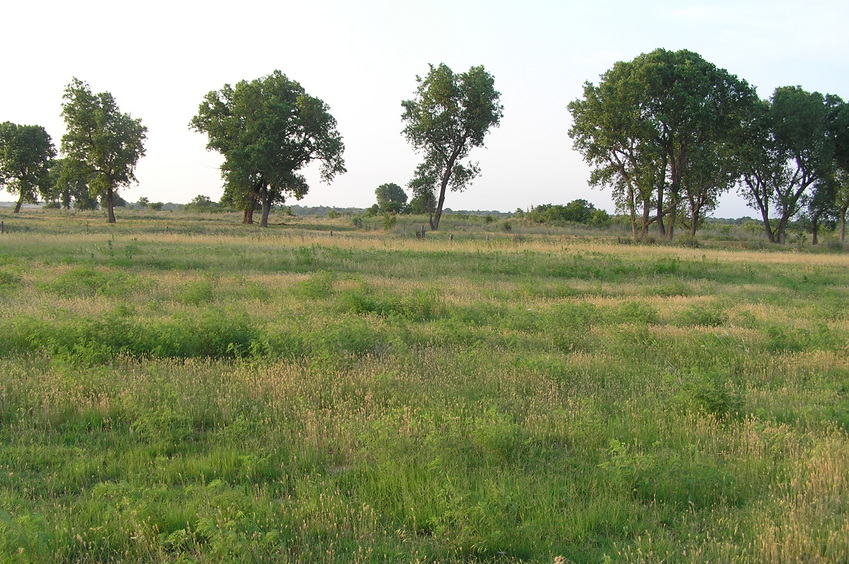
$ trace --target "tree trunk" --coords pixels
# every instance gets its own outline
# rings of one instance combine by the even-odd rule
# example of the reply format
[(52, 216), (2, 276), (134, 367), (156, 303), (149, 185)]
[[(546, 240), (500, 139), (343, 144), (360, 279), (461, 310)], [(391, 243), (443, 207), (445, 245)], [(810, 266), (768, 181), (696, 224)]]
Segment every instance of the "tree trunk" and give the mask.
[(107, 189), (107, 199), (106, 197), (107, 211), (108, 223), (116, 223), (116, 220), (114, 212), (114, 192), (112, 188)]
[(252, 204), (251, 206), (244, 209), (243, 219), (242, 223), (245, 224), (253, 224), (253, 209)]
[(840, 217), (841, 225), (840, 242), (844, 242), (845, 238), (846, 216), (848, 208), (845, 207), (840, 209)]
[(435, 213), (431, 215), (430, 222), (431, 230), (436, 231), (439, 225), (442, 213), (448, 181), (450, 178), (451, 170), (450, 168), (446, 170), (441, 183), (440, 192)]
[(644, 238), (648, 234), (648, 230), (650, 225), (650, 209), (648, 201), (644, 200), (643, 202), (642, 223), (641, 227), (640, 238)]
[(664, 191), (662, 185), (658, 189), (658, 197), (657, 204), (656, 219), (658, 226), (658, 232), (661, 237), (666, 237), (666, 230), (663, 221), (663, 201)]
[(777, 229), (777, 235), (776, 239), (779, 244), (786, 244), (786, 228), (789, 222), (789, 217), (783, 216), (782, 217), (779, 222)]
[(699, 210), (694, 209), (691, 215), (691, 219), (690, 234), (693, 238), (695, 238), (698, 226), (699, 220)]
[(678, 202), (673, 200), (673, 204), (670, 210), (670, 218), (666, 235), (667, 240), (672, 241), (674, 236), (674, 232), (675, 226), (678, 220), (677, 216), (678, 210)]
[(812, 245), (817, 245), (818, 243), (818, 218), (812, 218)]
[(440, 222), (448, 183), (449, 183), (455, 164), (466, 139), (464, 137), (459, 144), (455, 147), (447, 162), (441, 179), (440, 192), (435, 213), (430, 220), (432, 230), (437, 230)]
[(20, 213), (24, 199), (24, 194), (22, 188), (21, 193), (21, 194), (18, 200), (14, 209), (14, 213)]
[(260, 227), (267, 228), (268, 226), (268, 221), (271, 209), (271, 201), (267, 199), (263, 199), (262, 204), (261, 216)]
[(771, 243), (776, 243), (775, 236), (772, 230), (769, 219), (767, 211), (765, 209), (761, 208), (762, 219), (768, 241)]

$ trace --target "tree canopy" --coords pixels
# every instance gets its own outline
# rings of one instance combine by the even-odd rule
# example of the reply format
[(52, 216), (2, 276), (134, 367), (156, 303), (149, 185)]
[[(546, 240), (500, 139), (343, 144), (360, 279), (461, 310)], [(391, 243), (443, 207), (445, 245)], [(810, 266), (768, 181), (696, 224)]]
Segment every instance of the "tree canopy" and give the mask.
[(403, 108), (402, 119), (405, 124), (403, 134), (418, 152), (423, 154), (424, 160), (419, 164), (409, 185), (413, 191), (416, 204), (430, 211), (430, 227), (438, 230), (447, 188), (461, 192), (480, 172), (478, 164), (466, 160), (472, 148), (483, 146), (486, 133), (493, 127), (498, 125), (503, 114), (503, 107), (500, 103), (500, 93), (494, 89), (494, 78), (481, 66), (472, 67), (468, 72), (456, 74), (446, 64), (431, 65), (427, 77), (416, 77), (418, 84), (415, 99), (402, 101)]
[(66, 156), (64, 165), (75, 171), (75, 176), (89, 179), (88, 185), (93, 197), (100, 197), (105, 204), (109, 223), (115, 223), (114, 209), (118, 189), (136, 182), (135, 169), (139, 159), (145, 154), (144, 143), (148, 129), (141, 124), (141, 120), (121, 112), (112, 95), (107, 92), (93, 94), (88, 84), (75, 77), (65, 90), (62, 111), (67, 130), (62, 139), (61, 147)]
[(407, 195), (401, 187), (394, 183), (386, 183), (376, 187), (375, 194), (379, 211), (386, 213), (398, 213), (402, 212), (407, 201)]
[(30, 125), (19, 125), (9, 122), (2, 122), (0, 126), (0, 184), (10, 192), (19, 196), (13, 213), (19, 213), (23, 203), (36, 203), (38, 195), (49, 196), (51, 189), (50, 166), (56, 154), (51, 138), (42, 126)]
[(336, 128), (336, 121), (323, 101), (307, 94), (301, 86), (277, 70), (268, 76), (251, 81), (240, 81), (234, 88), (227, 84), (219, 91), (211, 91), (206, 95), (190, 125), (193, 130), (208, 134), (208, 149), (220, 152), (224, 157), (222, 173), (225, 183), (225, 197), (221, 200), (230, 202), (245, 210), (245, 222), (251, 222), (254, 205), (260, 205), (262, 212), (261, 226), (266, 227), (272, 204), (285, 202), (287, 195), (301, 199), (310, 189), (305, 178), (299, 171), (316, 159), (321, 163), (321, 178), (328, 183), (336, 174), (345, 172), (342, 138)]
[(756, 97), (754, 91), (746, 82), (706, 61), (695, 52), (659, 49), (628, 62), (618, 62), (602, 76), (599, 86), (586, 82), (583, 97), (569, 104), (574, 126), (568, 131), (575, 148), (593, 168), (590, 182), (595, 185), (612, 187), (616, 207), (630, 215), (634, 235), (646, 233), (650, 224), (656, 223), (661, 236), (672, 238), (683, 205), (689, 205), (690, 221), (694, 229), (705, 211), (714, 206), (719, 195), (732, 186), (728, 178), (733, 176), (733, 162), (727, 148), (740, 130), (742, 110)]
[[(809, 93), (798, 87), (778, 87), (769, 101), (761, 101), (750, 106), (745, 137), (738, 148), (743, 181), (740, 185), (740, 194), (754, 207), (760, 211), (767, 237), (770, 242), (785, 243), (787, 226), (790, 220), (804, 208), (811, 188), (818, 183), (820, 188), (827, 189), (833, 172), (835, 147), (830, 121), (832, 114), (827, 97), (815, 92)], [(778, 214), (777, 224), (773, 227), (770, 216), (772, 210)]]

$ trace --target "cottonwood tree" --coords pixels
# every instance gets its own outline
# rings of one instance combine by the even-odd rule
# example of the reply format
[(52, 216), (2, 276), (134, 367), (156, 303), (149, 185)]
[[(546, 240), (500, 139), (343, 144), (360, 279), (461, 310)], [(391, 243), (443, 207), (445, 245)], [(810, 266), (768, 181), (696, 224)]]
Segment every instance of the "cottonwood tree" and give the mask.
[(830, 98), (831, 116), (830, 122), (832, 129), (832, 137), (834, 141), (834, 164), (835, 204), (837, 211), (837, 217), (840, 222), (840, 240), (845, 241), (845, 227), (847, 210), (849, 210), (849, 104), (835, 96)]
[(611, 188), (617, 210), (629, 215), (633, 238), (644, 236), (657, 216), (650, 216), (654, 203), (655, 174), (660, 167), (661, 155), (654, 152), (655, 148), (648, 141), (651, 136), (648, 123), (643, 120), (640, 110), (644, 94), (638, 80), (634, 75), (634, 64), (618, 62), (603, 75), (600, 84), (596, 86), (590, 82), (585, 82), (583, 97), (567, 105), (573, 119), (573, 124), (568, 133), (573, 140), (574, 147), (592, 168), (589, 183), (594, 186)]
[(408, 198), (407, 195), (401, 187), (394, 183), (385, 183), (376, 188), (375, 193), (379, 211), (386, 213), (399, 213), (403, 210)]
[[(639, 232), (644, 235), (650, 223), (656, 223), (660, 234), (671, 240), (683, 204), (690, 204), (691, 223), (697, 225), (704, 212), (728, 186), (726, 182), (708, 183), (695, 167), (709, 158), (727, 158), (724, 152), (714, 150), (708, 156), (705, 146), (722, 147), (739, 127), (741, 110), (754, 95), (754, 91), (746, 82), (706, 61), (695, 52), (658, 49), (628, 62), (619, 62), (603, 75), (598, 86), (586, 82), (583, 97), (569, 104), (574, 126), (568, 130), (575, 147), (593, 168), (590, 184), (612, 187), (617, 207), (630, 215), (633, 234), (637, 234), (637, 215), (643, 213)], [(649, 218), (650, 207), (655, 209), (654, 218)]]
[(67, 164), (77, 175), (89, 179), (88, 184), (92, 197), (99, 197), (106, 208), (109, 223), (116, 223), (114, 209), (118, 190), (135, 182), (135, 168), (139, 160), (145, 153), (144, 143), (146, 139), (147, 129), (138, 118), (133, 119), (130, 114), (122, 113), (112, 95), (106, 91), (94, 95), (87, 83), (75, 78), (65, 89), (62, 113), (68, 130), (62, 139), (61, 146)]
[(343, 157), (344, 145), (328, 106), (321, 100), (307, 94), (299, 83), (289, 79), (278, 70), (267, 76), (251, 81), (240, 81), (234, 88), (227, 83), (220, 91), (211, 91), (206, 95), (190, 125), (193, 130), (208, 134), (207, 148), (223, 154), (222, 175), (225, 182), (224, 202), (230, 202), (244, 210), (246, 223), (252, 223), (254, 206), (259, 205), (262, 211), (261, 226), (266, 228), (272, 205), (284, 202), (287, 195), (300, 200), (308, 191), (309, 187), (304, 176), (298, 172), (313, 161), (319, 161), (322, 181), (330, 182), (335, 175), (346, 172)]
[(50, 196), (50, 166), (56, 154), (51, 138), (42, 126), (30, 125), (19, 125), (9, 122), (0, 123), (0, 184), (13, 194), (19, 194), (13, 213), (19, 213), (24, 203), (37, 203), (39, 194), (46, 198)]
[(403, 135), (424, 158), (418, 166), (409, 185), (414, 195), (413, 200), (423, 205), (429, 212), (431, 229), (438, 230), (447, 190), (463, 191), (480, 172), (479, 163), (466, 161), (472, 148), (483, 146), (485, 134), (493, 127), (498, 126), (503, 115), (503, 107), (500, 103), (500, 93), (494, 89), (494, 78), (481, 66), (471, 67), (468, 72), (456, 74), (444, 63), (437, 66), (430, 65), (430, 71), (424, 78), (416, 76), (418, 84), (415, 99), (402, 101), (403, 110), (402, 119), (405, 124)]
[[(816, 92), (810, 93), (798, 87), (778, 87), (769, 101), (751, 105), (744, 141), (738, 149), (743, 180), (738, 191), (750, 204), (761, 212), (766, 235), (770, 242), (785, 243), (787, 227), (791, 219), (803, 209), (812, 186), (817, 182), (826, 188), (829, 177), (833, 172), (834, 144), (830, 122), (831, 113), (826, 97)], [(770, 214), (773, 210), (777, 214), (777, 224), (772, 226)]]
[(691, 236), (695, 237), (698, 228), (706, 217), (715, 210), (721, 195), (731, 190), (736, 184), (739, 178), (739, 169), (733, 154), (734, 146), (730, 143), (706, 142), (700, 144), (693, 150), (687, 167), (682, 177), (683, 192), (689, 212), (689, 218), (682, 223), (689, 228)]

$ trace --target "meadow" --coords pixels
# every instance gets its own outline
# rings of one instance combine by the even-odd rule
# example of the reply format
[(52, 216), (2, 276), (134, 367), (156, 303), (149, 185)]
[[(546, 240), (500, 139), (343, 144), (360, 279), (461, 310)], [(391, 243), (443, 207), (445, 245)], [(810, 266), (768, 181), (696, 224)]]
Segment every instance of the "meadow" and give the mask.
[(240, 225), (234, 214), (126, 213), (114, 226), (97, 217), (30, 210), (18, 218), (6, 212), (0, 243), (0, 562), (577, 562), (849, 562), (849, 256), (840, 244), (818, 250), (730, 241), (688, 246), (623, 244), (624, 234), (446, 218), (442, 231), (417, 241), (412, 223), (357, 230), (349, 219), (288, 218), (266, 230)]

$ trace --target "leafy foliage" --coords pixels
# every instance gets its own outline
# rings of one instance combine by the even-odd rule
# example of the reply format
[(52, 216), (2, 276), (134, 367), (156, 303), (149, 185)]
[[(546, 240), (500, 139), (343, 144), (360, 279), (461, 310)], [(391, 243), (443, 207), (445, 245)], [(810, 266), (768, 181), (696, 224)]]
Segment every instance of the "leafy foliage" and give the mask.
[(444, 63), (435, 67), (431, 65), (427, 77), (416, 77), (418, 86), (415, 99), (403, 101), (402, 119), (405, 123), (403, 134), (416, 150), (423, 154), (424, 160), (419, 164), (409, 185), (413, 192), (417, 207), (429, 209), (431, 229), (438, 229), (447, 189), (462, 191), (480, 172), (477, 163), (464, 161), (472, 148), (483, 146), (485, 136), (491, 127), (498, 126), (503, 113), (499, 92), (494, 89), (494, 78), (481, 66), (473, 67), (466, 73), (456, 74)]
[(407, 200), (407, 195), (400, 186), (394, 183), (388, 183), (380, 185), (376, 188), (375, 193), (377, 200), (378, 210), (385, 213), (399, 213), (403, 211)]
[(299, 84), (277, 70), (268, 76), (250, 81), (241, 81), (234, 87), (227, 84), (219, 91), (212, 91), (206, 95), (190, 125), (193, 130), (208, 134), (208, 149), (218, 151), (223, 155), (222, 174), (225, 180), (225, 200), (246, 212), (246, 221), (251, 221), (254, 205), (260, 205), (262, 212), (261, 226), (268, 227), (268, 216), (274, 203), (284, 203), (286, 195), (301, 199), (309, 189), (305, 178), (297, 172), (314, 160), (321, 161), (321, 178), (328, 182), (337, 174), (345, 172), (342, 139), (336, 128), (336, 121), (323, 101), (307, 94)]
[(691, 229), (695, 229), (704, 213), (715, 205), (719, 194), (730, 188), (734, 172), (732, 156), (725, 148), (739, 133), (741, 111), (754, 97), (754, 91), (746, 82), (706, 61), (696, 53), (684, 50), (674, 52), (659, 48), (628, 62), (618, 62), (604, 74), (598, 86), (585, 83), (583, 97), (568, 104), (574, 123), (569, 132), (575, 147), (594, 168), (589, 182), (595, 185), (611, 187), (617, 207), (629, 215), (634, 236), (645, 235), (650, 224), (656, 223), (661, 235), (671, 239), (684, 204), (689, 206)]
[(19, 213), (23, 203), (36, 203), (38, 195), (46, 196), (50, 194), (50, 165), (56, 154), (51, 138), (42, 126), (24, 126), (4, 121), (0, 126), (0, 187), (4, 187), (11, 193), (19, 195), (14, 212)]
[(116, 221), (114, 212), (116, 190), (136, 181), (134, 171), (138, 161), (145, 153), (144, 145), (147, 129), (140, 121), (120, 111), (112, 95), (107, 92), (93, 94), (88, 84), (75, 77), (65, 90), (62, 111), (67, 130), (62, 139), (61, 148), (66, 155), (64, 164), (75, 176), (87, 179), (92, 197), (102, 197), (105, 201), (109, 224)]

